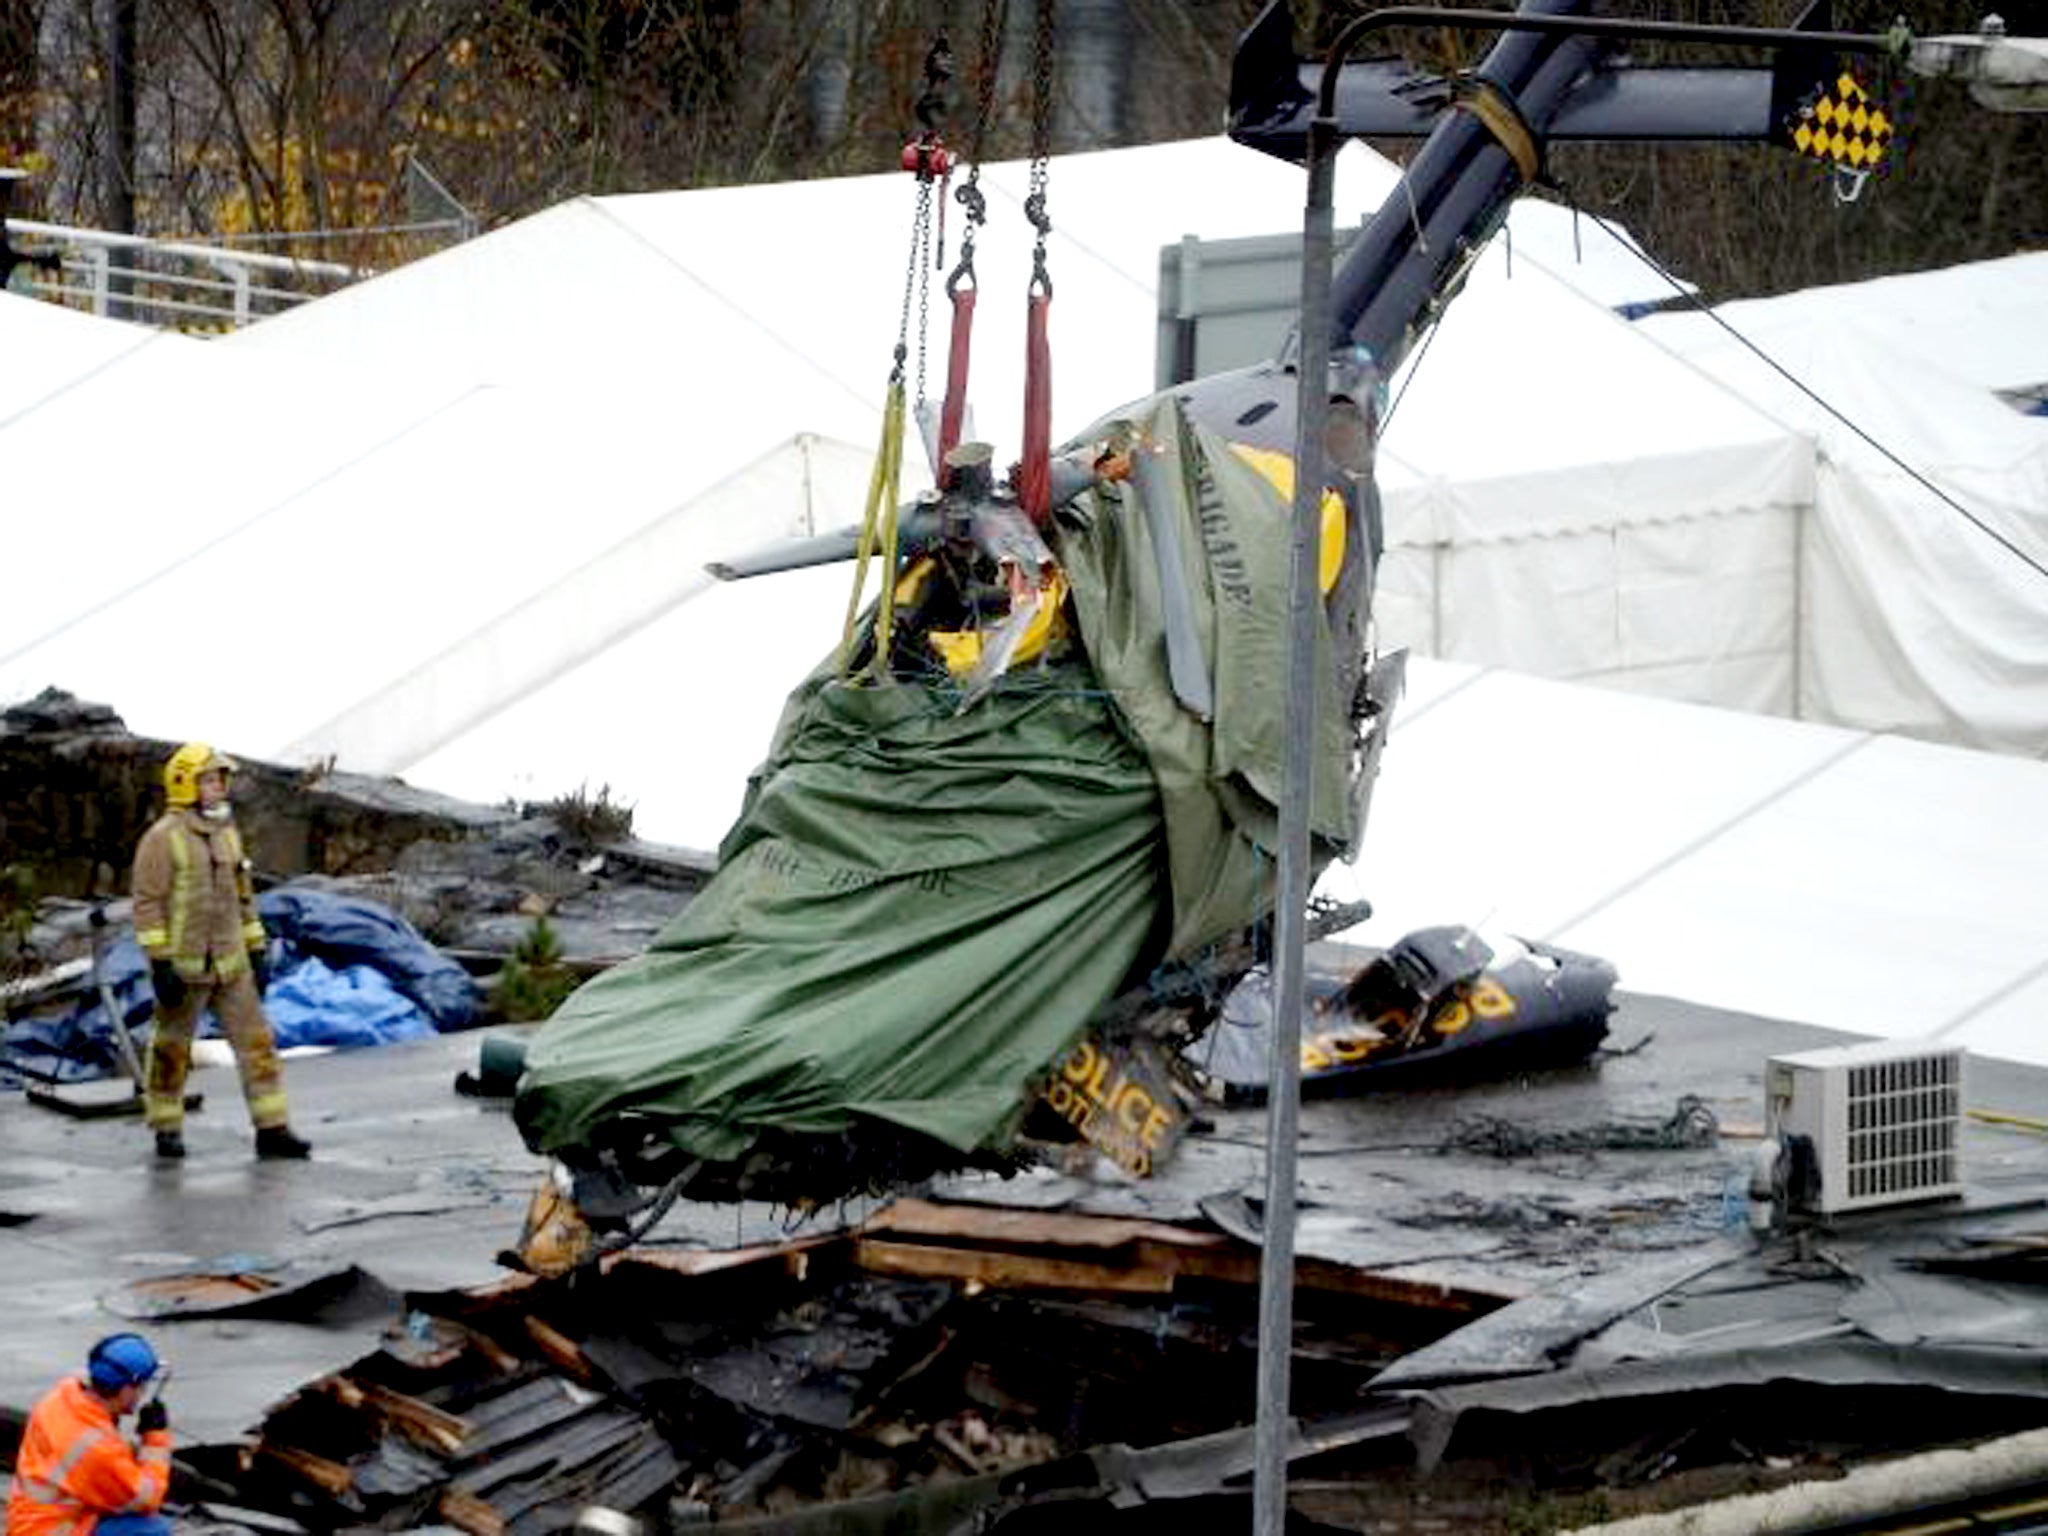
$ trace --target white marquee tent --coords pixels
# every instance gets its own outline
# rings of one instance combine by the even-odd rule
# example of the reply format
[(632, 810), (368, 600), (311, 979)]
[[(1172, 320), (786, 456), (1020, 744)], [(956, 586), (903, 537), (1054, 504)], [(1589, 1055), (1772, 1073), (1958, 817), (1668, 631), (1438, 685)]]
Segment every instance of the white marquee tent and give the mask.
[[(860, 505), (901, 289), (908, 185), (884, 180), (577, 201), (215, 344), (149, 337), (0, 295), (0, 447), (11, 570), (21, 573), (0, 616), (0, 700), (54, 683), (115, 704), (136, 729), (294, 761), (326, 759), (486, 800), (608, 786), (652, 837), (709, 846), (726, 827), (787, 687), (832, 644), (849, 576), (845, 567), (717, 588), (702, 578), (705, 559), (852, 520)], [(2015, 851), (2048, 846), (2048, 767), (1458, 668), (1417, 665), (1417, 698), (1395, 740), (1360, 883), (1391, 925), (1488, 918), (1612, 955), (1629, 984), (1878, 1034), (1966, 1028), (2005, 1049), (2041, 1002), (2048, 922)], [(1399, 397), (1382, 468), (1396, 553), (1387, 573), (1389, 625), (1436, 623), (1445, 635), (1552, 636), (1536, 665), (1749, 704), (1784, 685), (1772, 635), (1790, 636), (1791, 511), (1812, 497), (1804, 442), (1631, 330), (1575, 287), (1537, 219), (1513, 257), (1491, 252)], [(1071, 157), (1054, 168), (1055, 431), (1067, 432), (1149, 387), (1157, 249), (1182, 234), (1257, 234), (1299, 223), (1299, 172), (1219, 142)], [(985, 236), (976, 389), (989, 437), (1014, 441), (1024, 273), (1020, 167), (991, 167), (999, 211)], [(1339, 190), (1347, 216), (1384, 191), (1385, 167), (1352, 151)], [(212, 597), (232, 605), (201, 673), (182, 641)], [(1879, 909), (1872, 825), (1895, 829), (1897, 904)]]
[[(530, 723), (558, 713), (538, 692), (700, 597), (705, 559), (857, 518), (903, 292), (911, 182), (902, 176), (576, 201), (212, 344), (154, 340), (12, 299), (0, 312), (25, 395), (0, 422), (15, 504), (86, 513), (32, 522), (16, 551), (37, 568), (74, 571), (0, 615), (0, 698), (55, 681), (122, 702), (136, 728), (174, 735), (199, 728), (268, 755), (402, 773), (485, 764), (453, 787), (479, 793), (566, 788), (503, 775), (531, 755), (483, 751), (479, 741), (546, 736)], [(1400, 403), (1383, 470), (1393, 526), (1447, 531), (1469, 600), (1432, 605), (1468, 624), (1514, 611), (1502, 594), (1591, 583), (1650, 562), (1675, 524), (1750, 525), (1805, 494), (1792, 439), (1640, 340), (1566, 278), (1621, 292), (1613, 244), (1533, 202), (1518, 212), (1512, 264), (1504, 245), (1483, 263)], [(1299, 222), (1299, 170), (1217, 139), (1066, 158), (1052, 188), (1056, 432), (1147, 392), (1159, 248), (1188, 232), (1227, 237)], [(1696, 626), (1675, 624), (1668, 561), (1646, 605), (1663, 623), (1615, 624), (1604, 591), (1546, 603), (1529, 664), (1553, 672), (1618, 632), (1635, 668), (1733, 674), (1742, 642), (1767, 626), (1725, 595), (1769, 592), (1776, 553), (1765, 540), (1750, 577), (1683, 577)], [(1028, 240), (1021, 164), (989, 167), (992, 214), (977, 265), (983, 300), (974, 395), (998, 446), (1015, 442)], [(246, 593), (269, 637), (244, 659), (244, 689), (225, 693), (136, 667), (155, 635), (201, 591)], [(1338, 194), (1347, 217), (1380, 201), (1395, 173), (1356, 145), (1344, 158)], [(606, 666), (641, 680), (674, 676), (682, 665), (652, 637)], [(1536, 527), (1504, 568), (1472, 574), (1463, 550)], [(1406, 594), (1398, 557), (1388, 571), (1390, 614)], [(1706, 695), (1752, 703), (1747, 682)], [(464, 739), (508, 710), (514, 716), (476, 743)]]
[(1716, 312), (1742, 339), (1700, 314), (1659, 315), (1638, 322), (1644, 332), (1814, 444), (1815, 488), (1810, 510), (1801, 514), (1796, 541), (1797, 642), (1792, 713), (1808, 718), (2048, 757), (2048, 416), (2024, 414), (2003, 396), (2048, 386), (2048, 252), (1721, 306)]
[(1880, 1037), (1940, 1036), (1987, 1055), (2048, 1065), (2048, 879), (2048, 762), (1440, 663), (1413, 662), (1359, 859), (1326, 872), (1322, 891), (1374, 903), (1374, 918), (1350, 937), (1383, 944), (1418, 926), (1456, 921), (1600, 954), (1617, 963), (1622, 987)]
[[(1801, 442), (1644, 342), (1604, 307), (1615, 295), (1640, 294), (1611, 238), (1542, 204), (1527, 203), (1471, 281), (1400, 400), (1381, 471), (1395, 551), (1383, 578), (1390, 634), (1405, 639), (1427, 618), (1447, 654), (1463, 636), (1524, 649), (1532, 670), (1628, 679), (1647, 687), (1761, 708), (1784, 691), (1790, 514), (1811, 494)], [(636, 269), (615, 274), (608, 253), (625, 248), (700, 309), (743, 316), (765, 347), (783, 347), (878, 406), (903, 292), (910, 183), (897, 176), (809, 184), (715, 189), (577, 203), (543, 216), (574, 235), (538, 239), (537, 221), (244, 333), (234, 346), (508, 379), (578, 367), (604, 322), (587, 307), (638, 304)], [(1093, 417), (1149, 390), (1159, 249), (1191, 229), (1226, 237), (1300, 222), (1298, 170), (1217, 140), (1068, 157), (1058, 164), (1052, 194), (1056, 435), (1080, 431)], [(1007, 450), (1019, 436), (1023, 302), (1028, 261), (1024, 167), (1005, 163), (985, 175), (995, 213), (981, 238), (974, 394), (983, 432)], [(411, 766), (471, 780), (467, 763), (500, 772), (505, 756), (486, 744), (534, 734), (516, 717)], [(1343, 157), (1338, 202), (1348, 212), (1375, 206), (1394, 181), (1389, 164), (1356, 146)], [(662, 640), (653, 636), (603, 665), (619, 678), (661, 673)], [(521, 311), (574, 269), (581, 298), (528, 324)], [(732, 363), (724, 350), (682, 347), (670, 366), (714, 375)], [(558, 696), (511, 706), (530, 720), (560, 711)], [(931, 348), (930, 394), (938, 395), (943, 312)], [(778, 402), (797, 420), (805, 398), (794, 382)], [(334, 731), (322, 745), (350, 757), (347, 733)], [(859, 501), (845, 496), (839, 523), (852, 521)], [(1717, 551), (1709, 569), (1696, 558), (1704, 541)]]

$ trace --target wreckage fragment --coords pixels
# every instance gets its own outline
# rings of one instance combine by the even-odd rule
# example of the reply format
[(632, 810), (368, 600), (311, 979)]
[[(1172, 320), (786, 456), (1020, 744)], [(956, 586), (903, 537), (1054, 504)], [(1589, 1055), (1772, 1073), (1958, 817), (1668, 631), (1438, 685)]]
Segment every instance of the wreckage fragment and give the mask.
[[(532, 1043), (514, 1112), (527, 1144), (571, 1169), (574, 1201), (598, 1222), (630, 1222), (664, 1186), (709, 1199), (745, 1194), (810, 1204), (964, 1167), (1012, 1167), (1024, 1114), (1098, 1008), (1157, 968), (1255, 924), (1271, 906), (1283, 701), (1278, 692), (1290, 576), (1283, 503), (1270, 482), (1213, 433), (1190, 426), (1170, 395), (1089, 438), (1138, 437), (1149, 445), (1144, 486), (1102, 482), (1066, 502), (1043, 531), (1071, 593), (1036, 660), (966, 686), (919, 646), (918, 624), (973, 627), (979, 608), (933, 597), (929, 572), (906, 598), (885, 682), (851, 681), (872, 659), (872, 627), (862, 631), (843, 669), (827, 665), (795, 691), (710, 883), (648, 949), (577, 991)], [(1358, 661), (1331, 655), (1327, 634), (1310, 824), (1320, 860), (1349, 846), (1357, 828), (1358, 720), (1386, 714), (1344, 693)], [(1180, 689), (1169, 674), (1161, 581), (1173, 586), (1174, 624), (1199, 640), (1209, 719), (1187, 708), (1189, 646), (1179, 647)], [(1135, 1167), (1164, 1151), (1163, 1093), (1152, 1091), (1123, 1156)], [(966, 541), (951, 590), (997, 583)], [(1161, 571), (1159, 530), (1170, 523), (1185, 572)], [(1364, 564), (1347, 557), (1333, 603)]]
[[(1304, 1092), (1353, 1092), (1406, 1083), (1432, 1073), (1472, 1078), (1574, 1064), (1590, 1056), (1606, 1037), (1617, 975), (1611, 963), (1590, 955), (1520, 940), (1502, 940), (1499, 950), (1466, 927), (1418, 929), (1360, 967), (1340, 968), (1323, 961), (1309, 967), (1301, 1065)], [(1227, 1101), (1258, 1101), (1266, 1093), (1271, 1000), (1269, 975), (1262, 969), (1245, 976), (1225, 1002), (1215, 1031), (1183, 1053), (1183, 1059)]]
[[(1239, 1426), (1237, 1395), (1211, 1389), (1250, 1371), (1259, 1252), (1221, 1232), (1148, 1220), (899, 1200), (856, 1229), (726, 1252), (648, 1247), (610, 1255), (564, 1284), (517, 1277), (472, 1291), (422, 1298), (379, 1350), (310, 1384), (269, 1413), (239, 1467), (237, 1497), (315, 1528), (401, 1529), (444, 1523), (475, 1536), (529, 1536), (570, 1526), (587, 1504), (659, 1520), (666, 1510), (724, 1525), (781, 1520), (849, 1530), (859, 1512), (899, 1505), (907, 1519), (977, 1511), (990, 1527), (1014, 1511), (1081, 1498), (1111, 1506), (1220, 1491), (1248, 1465), (1250, 1431)], [(1302, 1453), (1396, 1436), (1404, 1417), (1375, 1410), (1368, 1425), (1351, 1414), (1359, 1382), (1391, 1358), (1383, 1333), (1438, 1333), (1502, 1299), (1303, 1258), (1302, 1404), (1324, 1421), (1303, 1431)]]

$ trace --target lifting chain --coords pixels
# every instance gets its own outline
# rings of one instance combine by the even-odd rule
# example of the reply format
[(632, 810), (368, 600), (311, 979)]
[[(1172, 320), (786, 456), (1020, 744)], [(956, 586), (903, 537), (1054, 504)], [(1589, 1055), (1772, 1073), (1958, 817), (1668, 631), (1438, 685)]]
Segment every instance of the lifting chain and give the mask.
[[(908, 352), (909, 323), (914, 301), (917, 318), (917, 355), (914, 401), (921, 407), (925, 400), (930, 271), (943, 263), (942, 234), (935, 254), (933, 222), (935, 182), (943, 185), (950, 177), (950, 154), (940, 133), (945, 111), (945, 90), (952, 77), (952, 57), (948, 38), (943, 30), (938, 32), (924, 62), (924, 87), (914, 107), (919, 129), (916, 137), (904, 146), (901, 165), (917, 177), (916, 201), (892, 379), (900, 382)], [(939, 215), (942, 230), (943, 197), (939, 198)]]
[(1033, 292), (1050, 298), (1052, 287), (1045, 263), (1046, 242), (1052, 228), (1047, 209), (1048, 173), (1051, 137), (1055, 0), (1036, 0), (1032, 64), (1031, 134), (1028, 194), (1025, 205), (1026, 216), (1036, 230), (1031, 287)]
[(963, 285), (973, 285), (976, 281), (973, 263), (977, 233), (986, 221), (986, 198), (978, 184), (985, 152), (987, 133), (992, 114), (1007, 7), (1006, 0), (984, 0), (979, 51), (976, 66), (976, 116), (969, 147), (970, 169), (964, 182), (953, 194), (965, 212), (960, 257), (945, 286), (949, 298), (956, 296)]

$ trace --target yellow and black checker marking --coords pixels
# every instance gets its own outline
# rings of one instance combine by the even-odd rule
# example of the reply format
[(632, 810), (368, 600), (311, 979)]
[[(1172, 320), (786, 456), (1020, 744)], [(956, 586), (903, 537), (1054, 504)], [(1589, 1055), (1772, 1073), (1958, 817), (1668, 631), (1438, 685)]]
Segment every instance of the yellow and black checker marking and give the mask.
[(1848, 72), (1841, 73), (1831, 88), (1819, 89), (1799, 106), (1784, 128), (1784, 141), (1797, 152), (1826, 164), (1858, 171), (1873, 171), (1881, 165), (1890, 148), (1894, 132), (1893, 119)]

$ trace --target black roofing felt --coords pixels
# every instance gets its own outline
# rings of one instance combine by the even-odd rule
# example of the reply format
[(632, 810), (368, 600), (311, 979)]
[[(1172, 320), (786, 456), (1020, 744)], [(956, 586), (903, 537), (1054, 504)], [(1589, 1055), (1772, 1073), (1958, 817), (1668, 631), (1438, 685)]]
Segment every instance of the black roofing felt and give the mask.
[[(241, 1437), (296, 1388), (367, 1353), (395, 1318), (385, 1294), (481, 1286), (505, 1275), (494, 1256), (513, 1242), (542, 1164), (522, 1147), (503, 1109), (453, 1092), (455, 1073), (475, 1066), (482, 1036), (471, 1034), (288, 1062), (294, 1123), (317, 1147), (310, 1164), (257, 1163), (231, 1069), (201, 1074), (208, 1106), (187, 1125), (191, 1156), (183, 1165), (156, 1166), (136, 1122), (73, 1120), (0, 1096), (0, 1412), (23, 1412), (57, 1377), (77, 1370), (92, 1339), (127, 1324), (115, 1309), (133, 1310), (134, 1282), (173, 1273), (362, 1274), (360, 1284), (300, 1287), (318, 1306), (210, 1311), (144, 1323), (175, 1371), (167, 1396), (183, 1438), (212, 1444)], [(1649, 1271), (1714, 1273), (1728, 1254), (1750, 1251), (1729, 1192), (1762, 1125), (1761, 1076), (1766, 1056), (1838, 1042), (1821, 1031), (1624, 995), (1612, 1040), (1641, 1050), (1543, 1077), (1309, 1104), (1303, 1118), (1301, 1252), (1374, 1270), (1423, 1294), (1443, 1285), (1509, 1298), (1598, 1280), (1629, 1328)], [(1205, 1223), (1257, 1220), (1262, 1112), (1226, 1110), (1149, 1184), (1110, 1173), (951, 1180), (935, 1193), (946, 1199)], [(1766, 1342), (1807, 1310), (1909, 1349), (1916, 1323), (1947, 1305), (1932, 1287), (1983, 1284), (1914, 1268), (1863, 1294), (1848, 1313), (1838, 1292), (1775, 1284), (1717, 1300)], [(2048, 1135), (1975, 1121), (1965, 1129), (1965, 1168), (1983, 1199), (2025, 1202), (2048, 1189)], [(763, 1206), (680, 1206), (657, 1230), (654, 1241), (721, 1248), (790, 1234), (789, 1214)], [(1724, 1125), (1718, 1149), (1583, 1151), (1587, 1130), (1661, 1123), (1685, 1094), (1699, 1095)], [(1973, 1074), (1969, 1103), (2022, 1116), (2048, 1117), (2048, 1073), (2002, 1065)], [(1493, 1117), (1563, 1148), (1510, 1159), (1467, 1150), (1478, 1117)], [(2005, 1331), (2000, 1345), (2048, 1357), (2048, 1339)], [(864, 1216), (859, 1204), (822, 1213), (811, 1230)], [(1946, 1219), (1914, 1225), (1916, 1253), (1942, 1233)], [(2000, 1219), (2002, 1233), (2026, 1229), (2026, 1211)], [(1972, 1217), (1955, 1216), (1948, 1235), (1968, 1233)]]

